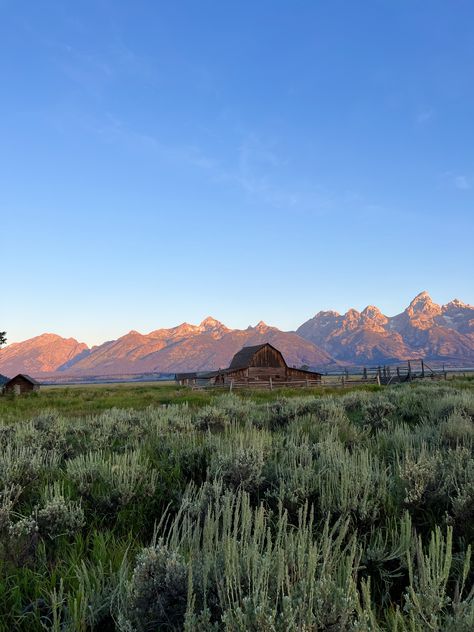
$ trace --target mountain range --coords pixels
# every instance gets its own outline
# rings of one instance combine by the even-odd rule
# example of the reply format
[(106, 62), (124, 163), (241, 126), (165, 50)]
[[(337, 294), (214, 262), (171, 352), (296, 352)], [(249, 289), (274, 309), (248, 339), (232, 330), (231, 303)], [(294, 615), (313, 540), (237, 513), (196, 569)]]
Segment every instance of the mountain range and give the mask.
[(243, 346), (269, 342), (282, 351), (289, 366), (307, 365), (314, 368), (331, 369), (341, 366), (388, 363), (418, 358), (455, 364), (474, 363), (474, 307), (456, 299), (443, 306), (434, 303), (427, 292), (421, 292), (402, 313), (388, 318), (376, 306), (369, 306), (360, 312), (352, 308), (342, 315), (334, 311), (321, 311), (304, 323), (294, 332), (285, 332), (261, 322), (244, 330), (230, 329), (210, 316), (197, 325), (185, 323), (171, 329), (158, 329), (145, 335), (133, 330), (119, 338), (91, 348), (73, 338), (66, 339), (54, 334), (47, 333), (25, 341), (11, 344), (0, 350), (0, 372), (10, 376), (23, 371), (34, 376), (57, 375), (105, 375), (134, 373), (192, 371), (226, 367), (235, 353)]
[(333, 357), (354, 364), (402, 361), (412, 358), (423, 358), (428, 360), (461, 363), (474, 362), (474, 307), (456, 299), (442, 306), (434, 303), (427, 292), (422, 292), (414, 298), (403, 312), (393, 317), (386, 317), (376, 306), (368, 306), (361, 312), (351, 309), (342, 315), (333, 311), (321, 311), (297, 329), (297, 333), (302, 337), (320, 346)]

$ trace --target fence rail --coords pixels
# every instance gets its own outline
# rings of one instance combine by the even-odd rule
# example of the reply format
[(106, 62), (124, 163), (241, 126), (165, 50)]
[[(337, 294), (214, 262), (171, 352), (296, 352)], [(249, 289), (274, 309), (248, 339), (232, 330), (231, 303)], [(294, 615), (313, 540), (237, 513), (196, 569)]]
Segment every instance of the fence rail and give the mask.
[(304, 380), (284, 381), (260, 380), (253, 382), (236, 382), (232, 381), (224, 384), (194, 384), (191, 386), (192, 390), (202, 390), (209, 389), (214, 390), (218, 389), (231, 391), (235, 389), (272, 390), (282, 388), (350, 388), (363, 385), (374, 385), (381, 384), (377, 378), (359, 379), (348, 379), (343, 376), (338, 379), (324, 380)]

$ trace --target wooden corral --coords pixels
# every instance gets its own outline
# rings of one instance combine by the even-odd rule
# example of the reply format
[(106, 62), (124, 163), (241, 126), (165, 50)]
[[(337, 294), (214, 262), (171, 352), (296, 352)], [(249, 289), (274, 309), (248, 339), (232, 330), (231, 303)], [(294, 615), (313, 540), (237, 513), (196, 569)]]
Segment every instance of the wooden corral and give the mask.
[(237, 386), (250, 385), (258, 385), (258, 383), (270, 383), (275, 385), (291, 383), (321, 383), (321, 374), (311, 371), (289, 367), (280, 351), (267, 342), (256, 346), (243, 347), (234, 357), (231, 362), (229, 368), (205, 373), (176, 374), (176, 379), (179, 384), (196, 386), (233, 384)]
[(27, 375), (23, 374), (19, 374), (5, 383), (4, 388), (5, 393), (11, 393), (19, 395), (36, 391), (40, 390), (40, 384), (33, 378)]

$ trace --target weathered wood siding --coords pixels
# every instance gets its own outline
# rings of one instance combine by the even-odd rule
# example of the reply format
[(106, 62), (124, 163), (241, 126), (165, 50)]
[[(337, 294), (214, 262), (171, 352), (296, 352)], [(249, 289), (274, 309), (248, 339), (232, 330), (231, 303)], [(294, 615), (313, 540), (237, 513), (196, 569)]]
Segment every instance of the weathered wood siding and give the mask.
[(322, 376), (318, 373), (304, 371), (288, 367), (251, 367), (244, 369), (238, 369), (224, 373), (218, 376), (213, 382), (217, 384), (229, 384), (232, 382), (241, 382), (245, 383), (258, 382), (269, 382), (270, 378), (274, 383), (293, 381), (320, 381)]
[(259, 366), (257, 367), (249, 367), (249, 378), (256, 380), (264, 380), (268, 381), (270, 377), (274, 380), (279, 380), (284, 381), (286, 378), (286, 367), (277, 367), (271, 366), (265, 367)]
[(5, 391), (8, 393), (16, 393), (21, 394), (35, 391), (39, 390), (39, 386), (31, 383), (26, 379), (22, 376), (17, 376), (11, 380), (5, 387)]
[(249, 365), (251, 367), (279, 367), (284, 368), (286, 367), (286, 363), (282, 355), (279, 351), (268, 345), (267, 345), (255, 353)]
[(295, 381), (304, 380), (317, 381), (321, 381), (321, 374), (315, 372), (311, 372), (298, 369), (290, 367), (287, 367), (287, 380), (290, 381), (294, 380)]

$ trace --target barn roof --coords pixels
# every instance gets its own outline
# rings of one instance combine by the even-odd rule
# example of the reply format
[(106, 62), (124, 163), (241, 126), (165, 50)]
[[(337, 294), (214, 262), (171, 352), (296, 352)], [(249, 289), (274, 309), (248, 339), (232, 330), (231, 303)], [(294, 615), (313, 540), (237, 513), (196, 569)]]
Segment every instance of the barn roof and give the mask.
[(240, 351), (235, 354), (230, 364), (229, 369), (236, 369), (245, 368), (249, 366), (253, 357), (258, 351), (267, 346), (271, 347), (277, 351), (273, 346), (268, 343), (264, 343), (259, 345), (249, 346), (243, 347)]
[(20, 377), (30, 382), (31, 384), (36, 385), (40, 385), (40, 383), (38, 381), (31, 377), (26, 374), (19, 374), (17, 375), (9, 380), (8, 380), (7, 384), (8, 384), (16, 379)]

